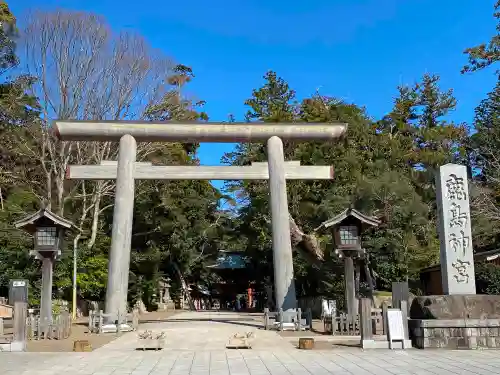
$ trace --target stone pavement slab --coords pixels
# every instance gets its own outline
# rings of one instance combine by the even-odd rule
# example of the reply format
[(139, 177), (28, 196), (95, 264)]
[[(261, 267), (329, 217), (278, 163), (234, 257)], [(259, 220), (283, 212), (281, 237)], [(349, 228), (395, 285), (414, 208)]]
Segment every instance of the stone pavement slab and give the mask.
[[(175, 319), (147, 324), (143, 328), (167, 332), (167, 347), (160, 351), (135, 351), (137, 333), (127, 333), (116, 340), (91, 353), (0, 353), (0, 375), (212, 375), (325, 375), (329, 374), (348, 375), (422, 375), (426, 374), (443, 375), (481, 375), (500, 374), (500, 353), (494, 350), (486, 351), (406, 350), (364, 350), (353, 348), (338, 348), (322, 351), (302, 351), (294, 348), (288, 340), (282, 338), (274, 331), (258, 330), (262, 325), (261, 318), (247, 314), (202, 312), (198, 313), (188, 312), (175, 315)], [(254, 330), (257, 336), (253, 350), (224, 350), (229, 334)]]
[(378, 375), (433, 374), (437, 375), (478, 374), (483, 375), (500, 374), (500, 358), (497, 351), (449, 351), (441, 350), (423, 351), (417, 350), (399, 351), (379, 350), (365, 351), (353, 349), (330, 351), (300, 351), (296, 349), (268, 351), (246, 350), (200, 351), (165, 350), (157, 352), (129, 351), (97, 351), (90, 353), (0, 353), (0, 375), (58, 375), (62, 374), (101, 375), (211, 375), (278, 375), (282, 374), (293, 375), (311, 374), (318, 375), (336, 374), (351, 375)]

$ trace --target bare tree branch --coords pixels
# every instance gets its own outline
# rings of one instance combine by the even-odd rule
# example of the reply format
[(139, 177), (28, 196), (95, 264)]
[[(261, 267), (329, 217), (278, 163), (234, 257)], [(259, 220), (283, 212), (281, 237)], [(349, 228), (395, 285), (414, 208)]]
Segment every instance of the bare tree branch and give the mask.
[[(41, 100), (41, 122), (32, 128), (31, 135), (33, 141), (22, 145), (23, 152), (38, 161), (44, 173), (45, 183), (34, 188), (53, 210), (63, 216), (66, 202), (73, 199), (80, 199), (81, 211), (75, 218), (79, 227), (90, 225), (87, 245), (90, 249), (95, 243), (100, 215), (111, 205), (101, 206), (102, 198), (114, 194), (114, 181), (82, 182), (65, 182), (65, 172), (69, 164), (98, 164), (103, 160), (116, 160), (118, 149), (116, 142), (60, 142), (52, 135), (51, 119), (108, 120), (143, 119), (148, 107), (160, 100), (171, 88), (168, 80), (174, 65), (171, 60), (149, 46), (142, 37), (129, 33), (113, 34), (104, 19), (91, 13), (58, 10), (51, 12), (38, 11), (30, 15), (22, 37), (25, 52), (26, 72), (39, 78), (33, 89), (33, 94)], [(153, 144), (139, 144), (138, 149), (138, 160), (142, 160), (164, 146)]]

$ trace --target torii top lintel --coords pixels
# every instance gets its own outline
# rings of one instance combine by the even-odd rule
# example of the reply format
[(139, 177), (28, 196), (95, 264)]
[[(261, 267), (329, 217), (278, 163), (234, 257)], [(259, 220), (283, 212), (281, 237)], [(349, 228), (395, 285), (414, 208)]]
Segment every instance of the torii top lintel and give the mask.
[(345, 136), (347, 129), (347, 124), (321, 123), (234, 123), (212, 122), (205, 123), (197, 122), (149, 122), (127, 121), (91, 121), (55, 120), (53, 126), (56, 136), (62, 141), (118, 141), (122, 136), (127, 134), (132, 136), (139, 142), (143, 141), (148, 142), (160, 141), (175, 142), (215, 142), (226, 143), (240, 142), (245, 143), (265, 141), (274, 136), (289, 140), (307, 141), (324, 140), (333, 140)]

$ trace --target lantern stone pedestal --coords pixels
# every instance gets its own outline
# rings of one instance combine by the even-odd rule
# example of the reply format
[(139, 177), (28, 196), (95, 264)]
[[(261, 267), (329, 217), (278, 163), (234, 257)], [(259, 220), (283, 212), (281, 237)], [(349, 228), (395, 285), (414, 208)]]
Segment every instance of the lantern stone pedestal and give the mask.
[(358, 315), (359, 307), (359, 302), (356, 296), (355, 284), (354, 263), (354, 259), (353, 254), (349, 254), (348, 252), (343, 252), (348, 254), (344, 257), (345, 285), (345, 294), (346, 302), (348, 317), (352, 319)]
[(58, 250), (52, 251), (35, 251), (30, 252), (31, 255), (42, 261), (42, 285), (41, 290), (40, 313), (40, 321), (44, 326), (44, 331), (52, 322), (52, 298), (53, 276), (53, 267), (57, 257), (62, 253)]

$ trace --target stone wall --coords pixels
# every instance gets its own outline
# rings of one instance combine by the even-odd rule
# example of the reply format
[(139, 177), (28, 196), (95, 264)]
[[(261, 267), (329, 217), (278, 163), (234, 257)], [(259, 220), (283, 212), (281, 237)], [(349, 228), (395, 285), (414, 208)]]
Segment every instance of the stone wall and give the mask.
[(411, 303), (410, 316), (411, 319), (441, 319), (445, 320), (464, 319), (478, 319), (482, 320), (489, 319), (500, 319), (500, 295), (443, 295), (439, 296), (423, 296), (415, 297)]
[(410, 335), (413, 346), (421, 349), (432, 348), (461, 349), (496, 348), (500, 349), (500, 319), (454, 319), (446, 320), (442, 319), (436, 320), (427, 320), (413, 319), (409, 321)]

